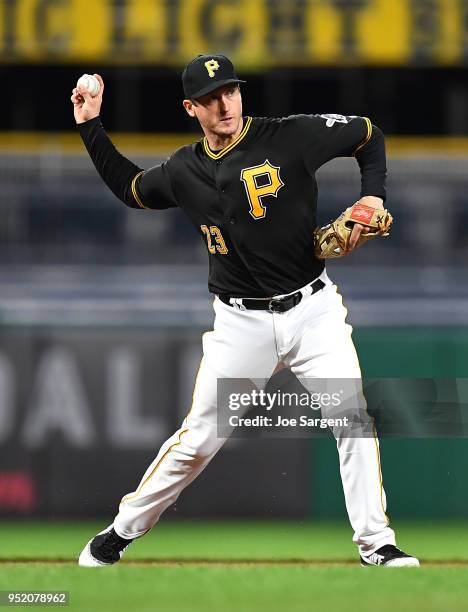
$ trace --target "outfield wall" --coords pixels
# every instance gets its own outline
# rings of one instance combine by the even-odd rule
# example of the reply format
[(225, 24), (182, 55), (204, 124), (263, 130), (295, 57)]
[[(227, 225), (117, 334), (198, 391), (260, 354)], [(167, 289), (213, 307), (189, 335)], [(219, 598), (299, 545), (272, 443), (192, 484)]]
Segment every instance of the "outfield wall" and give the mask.
[[(132, 490), (162, 441), (175, 429), (189, 408), (192, 387), (200, 355), (200, 330), (169, 328), (72, 328), (46, 327), (0, 327), (0, 516), (83, 517), (112, 514), (122, 494)], [(231, 440), (203, 474), (167, 515), (184, 517), (260, 517), (331, 518), (344, 516), (344, 505), (333, 439)], [(466, 476), (468, 457), (468, 440), (458, 439), (383, 439), (382, 444), (383, 471), (392, 517), (465, 517), (468, 511)], [(359, 328), (354, 334), (366, 376), (419, 377), (467, 377), (468, 330), (459, 328)]]
[[(468, 518), (468, 490), (466, 476), (468, 469), (468, 438), (398, 439), (386, 438), (381, 441), (381, 454), (384, 486), (386, 491), (390, 518)], [(421, 328), (402, 327), (398, 328), (371, 328), (355, 330), (354, 337), (359, 353), (364, 376), (421, 377), (448, 378), (455, 377), (466, 378), (468, 374), (468, 330), (464, 328)], [(312, 516), (323, 518), (345, 517), (344, 502), (338, 471), (338, 461), (334, 445), (325, 439), (312, 442), (311, 455), (312, 474), (313, 482), (310, 494)]]

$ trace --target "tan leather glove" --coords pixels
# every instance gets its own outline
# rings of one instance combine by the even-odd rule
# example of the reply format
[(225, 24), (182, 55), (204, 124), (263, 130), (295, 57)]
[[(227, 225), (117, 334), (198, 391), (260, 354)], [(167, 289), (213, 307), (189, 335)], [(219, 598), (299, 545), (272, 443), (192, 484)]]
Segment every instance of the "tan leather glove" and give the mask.
[(378, 236), (388, 236), (390, 227), (393, 221), (392, 214), (386, 209), (376, 208), (357, 202), (352, 206), (348, 208), (332, 223), (316, 229), (314, 233), (314, 252), (318, 259), (338, 258), (345, 255), (349, 245), (349, 241), (354, 224), (358, 223), (364, 227), (356, 244), (355, 248), (359, 247), (367, 241)]

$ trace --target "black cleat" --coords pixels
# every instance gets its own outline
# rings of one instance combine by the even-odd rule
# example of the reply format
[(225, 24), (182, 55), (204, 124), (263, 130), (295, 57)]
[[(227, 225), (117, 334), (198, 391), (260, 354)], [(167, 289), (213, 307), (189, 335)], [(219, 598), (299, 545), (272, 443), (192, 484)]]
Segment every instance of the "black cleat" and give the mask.
[(87, 544), (81, 553), (79, 559), (79, 565), (85, 567), (96, 567), (112, 565), (120, 560), (127, 547), (132, 543), (133, 539), (127, 539), (123, 538), (116, 533), (112, 525), (107, 528), (98, 534), (91, 540)]
[(419, 567), (420, 564), (418, 559), (405, 553), (393, 545), (388, 544), (383, 546), (368, 556), (360, 556), (361, 565), (366, 566), (404, 567)]

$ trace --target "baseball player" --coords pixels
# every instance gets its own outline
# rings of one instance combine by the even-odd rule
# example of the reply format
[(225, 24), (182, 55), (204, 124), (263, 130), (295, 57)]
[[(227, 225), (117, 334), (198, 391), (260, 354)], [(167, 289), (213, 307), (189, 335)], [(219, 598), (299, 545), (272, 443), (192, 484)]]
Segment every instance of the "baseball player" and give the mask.
[[(217, 436), (217, 380), (224, 378), (269, 378), (280, 361), (299, 377), (360, 379), (361, 372), (341, 296), (325, 271), (324, 250), (333, 256), (350, 252), (365, 238), (365, 217), (377, 211), (380, 221), (384, 210), (386, 165), (383, 133), (366, 118), (335, 115), (299, 115), (282, 118), (254, 118), (243, 114), (239, 79), (230, 60), (222, 55), (199, 55), (185, 67), (182, 77), (185, 111), (200, 123), (205, 138), (181, 148), (163, 163), (145, 171), (118, 153), (99, 120), (104, 84), (99, 74), (100, 92), (94, 99), (85, 88), (74, 89), (71, 97), (78, 129), (100, 176), (116, 196), (128, 206), (144, 212), (179, 206), (186, 213), (207, 247), (209, 262), (208, 290), (214, 294), (215, 329), (203, 335), (203, 355), (194, 388), (192, 405), (180, 428), (164, 443), (135, 490), (123, 497), (113, 523), (88, 542), (79, 557), (79, 565), (91, 567), (106, 566), (118, 562), (131, 542), (147, 533), (182, 492), (204, 469), (226, 440)], [(420, 561), (396, 548), (394, 531), (389, 527), (379, 459), (379, 446), (377, 438), (336, 436), (346, 506), (362, 565), (418, 566)], [(343, 244), (339, 242), (339, 231), (332, 225), (325, 236), (316, 232), (317, 185), (314, 172), (329, 160), (342, 156), (355, 156), (361, 169), (362, 189), (354, 224)]]

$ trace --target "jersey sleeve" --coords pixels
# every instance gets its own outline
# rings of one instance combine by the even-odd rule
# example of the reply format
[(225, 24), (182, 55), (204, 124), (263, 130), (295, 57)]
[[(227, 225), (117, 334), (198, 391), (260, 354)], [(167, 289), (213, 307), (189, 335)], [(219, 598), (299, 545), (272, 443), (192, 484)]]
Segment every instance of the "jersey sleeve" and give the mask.
[(361, 148), (365, 146), (372, 136), (372, 123), (367, 117), (347, 116), (332, 114), (323, 115), (303, 115), (298, 118), (300, 129), (301, 139), (303, 143), (303, 153), (304, 161), (309, 171), (313, 172), (321, 166), (332, 159), (339, 157), (346, 157), (355, 155)]
[(148, 208), (163, 209), (177, 206), (172, 190), (169, 169), (170, 159), (160, 165), (145, 171), (125, 157), (116, 149), (103, 127), (99, 117), (96, 117), (77, 126), (89, 154), (102, 179), (117, 197), (128, 206), (132, 208)]
[(158, 209), (166, 209), (178, 206), (174, 195), (172, 187), (169, 167), (170, 163), (170, 159), (145, 171), (139, 172), (133, 179), (131, 186), (132, 193), (137, 203), (141, 208)]

